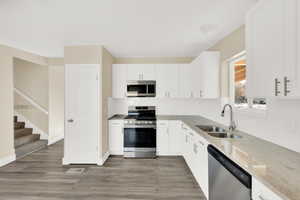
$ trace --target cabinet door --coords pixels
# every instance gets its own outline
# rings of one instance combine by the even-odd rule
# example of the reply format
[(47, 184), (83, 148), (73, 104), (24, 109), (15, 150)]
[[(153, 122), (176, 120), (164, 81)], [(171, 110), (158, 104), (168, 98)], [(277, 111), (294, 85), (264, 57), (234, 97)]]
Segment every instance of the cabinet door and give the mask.
[(203, 75), (201, 69), (203, 66), (201, 65), (201, 61), (198, 56), (191, 64), (191, 69), (190, 76), (189, 78), (191, 83), (190, 84), (192, 94), (192, 98), (199, 98), (201, 97), (202, 81)]
[(193, 96), (193, 79), (191, 78), (193, 75), (193, 68), (191, 64), (186, 64), (184, 65), (180, 65), (180, 97), (183, 98), (192, 98)]
[(121, 120), (111, 120), (109, 123), (109, 150), (111, 155), (123, 155), (123, 121)]
[(220, 78), (219, 72), (220, 66), (220, 53), (215, 51), (204, 51), (200, 56), (199, 64), (200, 68), (200, 79), (199, 88), (196, 88), (200, 91), (194, 91), (199, 93), (200, 98), (212, 99), (213, 98), (219, 98), (220, 94), (219, 82)]
[(168, 121), (158, 121), (157, 128), (157, 154), (160, 155), (169, 155), (169, 134), (168, 125)]
[(208, 186), (209, 188), (208, 177), (208, 154), (207, 149), (208, 143), (202, 138), (197, 140), (197, 144), (199, 145), (199, 154), (201, 162), (199, 162), (199, 170), (199, 175), (197, 180), (203, 191), (207, 199), (208, 199), (209, 191)]
[(168, 125), (169, 127), (169, 154), (172, 155), (182, 155), (182, 144), (181, 131), (180, 133), (181, 127), (181, 123), (178, 121), (169, 121)]
[(142, 65), (136, 64), (128, 64), (127, 67), (128, 67), (127, 74), (127, 80), (131, 81), (142, 80)]
[[(284, 4), (285, 0), (265, 0), (263, 1), (259, 1), (255, 7), (248, 12), (246, 23), (246, 40), (247, 62), (247, 86), (246, 91), (248, 97), (270, 97), (275, 96), (275, 78), (281, 74), (281, 68), (284, 64), (284, 57), (285, 53), (284, 48)], [(282, 87), (281, 83), (278, 87)]]
[(113, 98), (124, 98), (126, 97), (127, 71), (127, 65), (123, 64), (114, 64), (113, 67), (112, 72), (112, 76)]
[(145, 65), (140, 65), (141, 69), (141, 77), (142, 75), (141, 79), (144, 80), (156, 80), (156, 78), (155, 65), (151, 64), (143, 64)]
[(180, 87), (179, 80), (179, 65), (173, 64), (159, 64), (161, 65), (156, 65), (156, 71), (157, 77), (156, 75), (157, 81), (156, 85), (157, 87), (157, 97), (160, 98), (175, 98), (179, 97), (179, 85)]
[(300, 33), (300, 14), (298, 14), (300, 11), (300, 3), (295, 0), (286, 0), (286, 13), (286, 37), (286, 63), (283, 77), (282, 82), (283, 80), (283, 96), (287, 98), (295, 98), (300, 99)]

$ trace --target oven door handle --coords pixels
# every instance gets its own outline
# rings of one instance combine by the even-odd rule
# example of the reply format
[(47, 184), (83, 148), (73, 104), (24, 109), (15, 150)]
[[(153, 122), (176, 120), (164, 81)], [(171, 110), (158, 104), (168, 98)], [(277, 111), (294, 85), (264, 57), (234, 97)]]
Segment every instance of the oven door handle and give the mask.
[(127, 128), (143, 128), (156, 129), (156, 125), (126, 125), (124, 126), (125, 130)]

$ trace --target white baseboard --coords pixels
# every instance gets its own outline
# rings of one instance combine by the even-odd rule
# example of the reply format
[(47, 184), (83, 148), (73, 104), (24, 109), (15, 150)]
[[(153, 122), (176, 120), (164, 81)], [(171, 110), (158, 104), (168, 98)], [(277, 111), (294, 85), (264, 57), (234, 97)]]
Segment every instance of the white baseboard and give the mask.
[(106, 161), (109, 157), (110, 156), (110, 152), (108, 150), (101, 159), (100, 159), (98, 164), (99, 166), (103, 166)]
[(16, 160), (16, 155), (14, 154), (12, 155), (1, 158), (0, 159), (0, 167), (4, 166)]
[(54, 144), (59, 141), (63, 139), (64, 139), (64, 135), (59, 135), (57, 136), (56, 136), (52, 138), (48, 138), (48, 145), (50, 145)]
[(21, 121), (25, 122), (26, 129), (27, 128), (32, 128), (33, 130), (33, 134), (38, 134), (40, 135), (40, 139), (44, 140), (48, 140), (48, 134), (40, 129), (31, 122), (28, 120), (21, 114), (16, 111), (14, 111), (14, 115), (17, 116), (19, 121)]

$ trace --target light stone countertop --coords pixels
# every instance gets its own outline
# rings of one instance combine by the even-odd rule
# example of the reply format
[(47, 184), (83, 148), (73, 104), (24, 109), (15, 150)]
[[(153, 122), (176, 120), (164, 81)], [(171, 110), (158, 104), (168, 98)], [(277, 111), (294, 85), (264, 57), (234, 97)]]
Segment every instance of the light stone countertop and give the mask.
[[(248, 172), (254, 177), (278, 195), (285, 200), (300, 200), (300, 153), (295, 152), (275, 144), (250, 135), (244, 132), (238, 131), (232, 132), (243, 137), (239, 139), (228, 139), (211, 137), (208, 134), (196, 127), (196, 125), (212, 125), (227, 128), (218, 123), (200, 116), (163, 115), (158, 115), (156, 120), (176, 120), (181, 121), (201, 136)], [(116, 116), (111, 118), (112, 120), (121, 118)]]
[(300, 200), (300, 153), (295, 152), (270, 142), (263, 140), (240, 131), (234, 131), (233, 133), (243, 137), (239, 139), (223, 139), (212, 137), (195, 126), (198, 125), (213, 125), (225, 128), (224, 126), (218, 123), (200, 116), (173, 116), (162, 115), (157, 117), (158, 120), (176, 120), (181, 121), (204, 138), (210, 143), (239, 165), (258, 180), (278, 195), (285, 200)]

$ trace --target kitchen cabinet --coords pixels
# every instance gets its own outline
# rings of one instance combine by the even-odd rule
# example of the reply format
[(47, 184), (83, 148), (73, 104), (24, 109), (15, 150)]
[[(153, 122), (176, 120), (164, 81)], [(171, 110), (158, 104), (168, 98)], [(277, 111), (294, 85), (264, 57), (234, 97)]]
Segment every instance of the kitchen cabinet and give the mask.
[(247, 96), (252, 97), (268, 97), (291, 98), (299, 97), (300, 75), (298, 61), (296, 61), (300, 58), (298, 48), (300, 47), (299, 34), (296, 33), (298, 28), (300, 31), (300, 26), (297, 13), (300, 7), (296, 0), (263, 0), (265, 1), (260, 1), (248, 12), (246, 20), (246, 41), (247, 63), (247, 89), (246, 87)]
[(157, 123), (157, 149), (158, 155), (163, 156), (172, 156), (181, 155), (182, 145), (182, 139), (180, 130), (181, 124), (179, 121), (171, 121), (159, 120)]
[(123, 134), (124, 124), (123, 120), (110, 120), (109, 123), (109, 150), (111, 155), (123, 155), (123, 143), (124, 139)]
[(220, 53), (215, 51), (203, 51), (191, 64), (182, 66), (180, 72), (180, 83), (181, 87), (180, 89), (181, 93), (181, 97), (186, 98), (207, 98), (205, 99), (218, 98), (219, 96), (219, 83), (220, 75), (219, 77), (220, 59)]
[(255, 200), (283, 200), (278, 195), (273, 192), (268, 188), (253, 177), (252, 178), (252, 199)]
[(193, 142), (193, 163), (192, 167), (193, 167), (192, 171), (196, 179), (202, 190), (208, 199), (208, 155), (207, 148), (208, 144), (206, 140), (202, 138), (198, 135), (197, 134)]
[(197, 58), (195, 63), (194, 66), (196, 69), (197, 82), (194, 86), (194, 93), (196, 97), (201, 98), (210, 99), (214, 98), (218, 98), (220, 95), (219, 81), (220, 77), (219, 73), (220, 65), (220, 53), (215, 51), (206, 51), (201, 53), (199, 57)]
[(174, 155), (174, 156), (178, 155), (182, 155), (182, 145), (183, 145), (182, 141), (182, 137), (180, 129), (181, 129), (181, 122), (179, 121), (169, 121), (168, 125), (169, 129), (169, 155)]
[(195, 78), (191, 77), (196, 75), (194, 74), (192, 64), (186, 64), (180, 66), (180, 90), (180, 97), (183, 98), (193, 98), (193, 80), (195, 80)]
[(157, 91), (156, 96), (159, 98), (178, 98), (179, 96), (180, 81), (179, 80), (179, 69), (180, 65), (174, 64), (159, 64), (155, 66), (156, 68), (156, 77), (157, 83), (156, 81)]
[(152, 64), (128, 64), (127, 67), (128, 67), (127, 76), (127, 80), (156, 80), (155, 66)]
[(169, 132), (168, 121), (158, 121), (157, 126), (157, 154), (161, 156), (164, 156), (169, 155)]
[(125, 98), (126, 96), (127, 75), (127, 65), (123, 64), (114, 64), (112, 67), (112, 88), (113, 98)]

